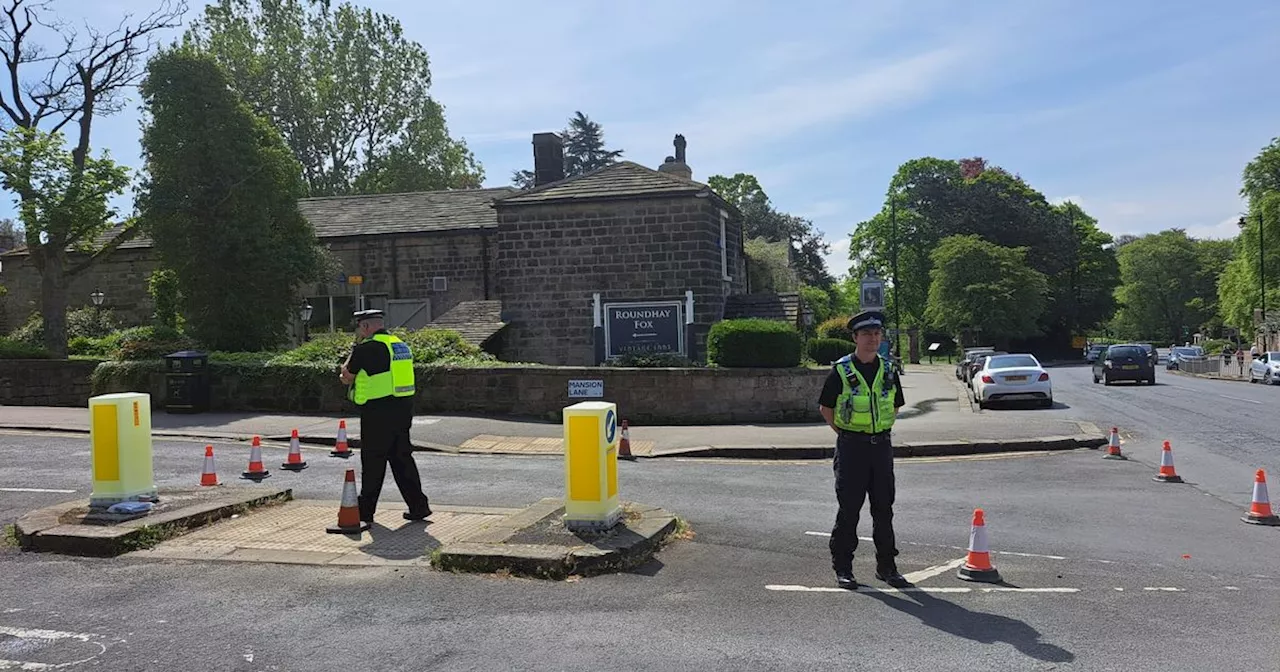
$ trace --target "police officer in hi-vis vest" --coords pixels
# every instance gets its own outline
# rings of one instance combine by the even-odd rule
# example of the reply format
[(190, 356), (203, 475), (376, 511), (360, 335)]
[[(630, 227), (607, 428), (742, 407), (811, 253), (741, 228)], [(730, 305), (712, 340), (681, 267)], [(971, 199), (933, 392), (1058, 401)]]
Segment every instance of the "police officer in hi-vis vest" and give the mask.
[(829, 545), (838, 586), (850, 590), (858, 587), (852, 571), (853, 556), (858, 544), (857, 527), (864, 500), (869, 496), (876, 556), (876, 578), (898, 588), (910, 585), (897, 569), (895, 558), (898, 553), (892, 524), (895, 490), (890, 432), (899, 408), (905, 404), (901, 384), (892, 365), (879, 354), (883, 333), (884, 316), (880, 311), (868, 310), (855, 315), (847, 324), (855, 339), (856, 350), (836, 362), (822, 389), (819, 401), (821, 414), (838, 436), (833, 464), (838, 510)]
[(340, 371), (341, 382), (350, 386), (348, 396), (360, 409), (360, 427), (361, 489), (358, 499), (361, 520), (372, 523), (385, 477), (386, 467), (390, 465), (393, 477), (409, 510), (402, 515), (408, 520), (422, 520), (432, 514), (424, 492), (410, 443), (415, 385), (412, 353), (408, 345), (384, 329), (382, 310), (366, 310), (355, 313), (357, 342)]

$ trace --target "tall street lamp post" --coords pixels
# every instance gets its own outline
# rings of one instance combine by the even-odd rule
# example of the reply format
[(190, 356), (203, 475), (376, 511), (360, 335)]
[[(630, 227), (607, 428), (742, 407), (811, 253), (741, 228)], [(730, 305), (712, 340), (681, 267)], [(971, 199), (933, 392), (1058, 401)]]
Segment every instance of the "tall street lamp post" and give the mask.
[(304, 333), (303, 338), (304, 342), (309, 341), (309, 322), (313, 314), (313, 307), (308, 302), (304, 301), (304, 303), (300, 308), (299, 313), (304, 329)]

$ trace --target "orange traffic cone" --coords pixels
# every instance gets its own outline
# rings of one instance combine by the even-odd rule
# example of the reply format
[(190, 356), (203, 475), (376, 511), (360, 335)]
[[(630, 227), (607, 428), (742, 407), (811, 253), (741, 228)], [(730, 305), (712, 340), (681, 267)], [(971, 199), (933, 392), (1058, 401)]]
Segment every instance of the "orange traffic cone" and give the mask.
[(1280, 526), (1280, 517), (1273, 513), (1269, 500), (1264, 469), (1258, 469), (1255, 476), (1251, 507), (1247, 516), (1241, 519), (1247, 523), (1272, 526)]
[(242, 473), (242, 479), (258, 482), (266, 478), (270, 477), (270, 472), (263, 467), (261, 451), (260, 437), (254, 436), (252, 440), (250, 459), (247, 471)]
[(346, 459), (350, 457), (352, 453), (349, 448), (345, 419), (340, 420), (334, 450), (330, 452), (330, 456)]
[(347, 469), (345, 475), (342, 498), (338, 514), (338, 521), (336, 525), (328, 526), (326, 532), (336, 534), (359, 534), (370, 528), (370, 523), (360, 519), (360, 515), (356, 488), (355, 469)]
[(1170, 442), (1166, 440), (1163, 442), (1161, 464), (1158, 474), (1152, 479), (1160, 482), (1183, 483), (1183, 479), (1177, 475), (1174, 467), (1171, 447)]
[(630, 448), (628, 421), (623, 418), (621, 430), (621, 437), (619, 442), (618, 459), (636, 461), (636, 457), (632, 455)]
[(1002, 581), (1000, 574), (991, 564), (989, 547), (985, 527), (983, 510), (979, 508), (974, 511), (967, 557), (965, 563), (959, 569), (958, 578), (969, 581), (991, 583), (998, 583)]
[(212, 445), (207, 445), (205, 453), (203, 471), (202, 470), (200, 486), (218, 486), (222, 484), (217, 479), (213, 450)]
[(1112, 427), (1109, 439), (1108, 447), (1108, 451), (1103, 459), (1124, 460), (1129, 459), (1121, 453), (1120, 442), (1118, 434), (1118, 428)]
[(300, 450), (300, 440), (297, 428), (293, 429), (290, 444), (290, 449), (286, 462), (281, 465), (282, 469), (293, 471), (300, 471), (308, 467), (307, 463), (302, 458)]

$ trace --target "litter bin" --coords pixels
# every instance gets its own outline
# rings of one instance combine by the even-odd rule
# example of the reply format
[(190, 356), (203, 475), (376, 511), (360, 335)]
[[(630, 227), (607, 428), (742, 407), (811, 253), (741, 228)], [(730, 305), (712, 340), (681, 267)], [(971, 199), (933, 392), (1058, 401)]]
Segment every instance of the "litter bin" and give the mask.
[(209, 410), (210, 392), (211, 383), (208, 372), (208, 354), (196, 351), (180, 351), (165, 356), (166, 389), (165, 408), (167, 413), (197, 413)]

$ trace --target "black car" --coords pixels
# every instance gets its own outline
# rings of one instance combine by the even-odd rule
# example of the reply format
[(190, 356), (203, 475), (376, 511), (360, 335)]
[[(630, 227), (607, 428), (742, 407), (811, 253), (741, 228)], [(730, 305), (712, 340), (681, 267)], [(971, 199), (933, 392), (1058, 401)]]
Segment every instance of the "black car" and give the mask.
[(1124, 380), (1138, 382), (1145, 381), (1149, 384), (1155, 384), (1155, 366), (1152, 358), (1142, 346), (1134, 344), (1125, 344), (1121, 345), (1112, 345), (1093, 363), (1092, 370), (1093, 383), (1097, 383), (1101, 381), (1108, 385), (1115, 381)]

